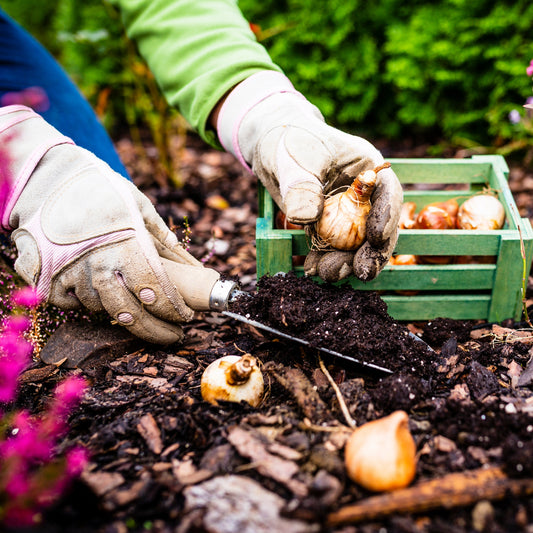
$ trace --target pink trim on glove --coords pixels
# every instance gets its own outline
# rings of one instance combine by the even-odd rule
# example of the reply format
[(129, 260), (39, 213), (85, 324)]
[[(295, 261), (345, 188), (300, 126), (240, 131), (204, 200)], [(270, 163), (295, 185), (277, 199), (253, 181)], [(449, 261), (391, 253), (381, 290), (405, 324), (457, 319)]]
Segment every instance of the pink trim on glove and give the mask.
[(247, 113), (255, 106), (270, 96), (281, 93), (291, 93), (305, 99), (303, 95), (297, 91), (286, 76), (276, 71), (264, 71), (252, 75), (236, 86), (228, 95), (220, 110), (217, 122), (217, 133), (220, 141), (225, 150), (234, 154), (242, 165), (252, 174), (251, 168), (245, 160), (241, 151), (238, 140), (240, 126)]
[[(14, 229), (9, 226), (9, 219), (12, 211), (31, 175), (40, 161), (48, 151), (55, 146), (62, 144), (75, 144), (71, 139), (57, 132), (57, 133), (48, 138), (40, 145), (35, 148), (26, 159), (16, 176), (6, 176), (10, 181), (8, 194), (2, 206), (0, 206), (0, 224), (1, 228), (7, 231)], [(0, 129), (0, 134), (5, 132), (10, 128), (26, 120), (37, 118), (43, 119), (39, 115), (29, 108), (23, 106), (16, 105), (0, 108), (0, 116), (12, 113), (16, 114)], [(11, 142), (24, 142), (24, 140), (17, 141), (10, 137)], [(22, 111), (26, 113), (19, 113)], [(7, 157), (9, 160), (9, 153)]]
[(51, 286), (52, 277), (64, 267), (87, 251), (103, 245), (126, 240), (135, 236), (135, 230), (129, 229), (104, 235), (77, 243), (65, 245), (60, 245), (50, 242), (43, 232), (41, 224), (41, 207), (24, 227), (34, 238), (40, 251), (41, 265), (41, 269), (36, 290), (40, 298), (44, 300), (48, 298)]

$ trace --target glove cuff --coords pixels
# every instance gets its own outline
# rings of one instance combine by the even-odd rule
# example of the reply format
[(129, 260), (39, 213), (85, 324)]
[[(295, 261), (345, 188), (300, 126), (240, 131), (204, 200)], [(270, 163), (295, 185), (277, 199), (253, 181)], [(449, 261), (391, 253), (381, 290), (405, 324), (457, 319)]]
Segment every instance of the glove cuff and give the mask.
[(270, 96), (281, 93), (290, 93), (296, 95), (305, 100), (304, 96), (296, 90), (288, 78), (284, 75), (275, 71), (262, 71), (251, 76), (239, 84), (230, 92), (222, 106), (217, 120), (217, 133), (220, 141), (225, 150), (235, 155), (242, 165), (251, 173), (251, 168), (243, 155), (238, 141), (239, 129), (244, 118), (252, 108)]
[[(52, 147), (62, 144), (75, 144), (71, 139), (61, 134), (54, 128), (48, 124), (36, 113), (30, 108), (20, 105), (0, 107), (0, 185), (4, 194), (0, 194), (0, 227), (6, 231), (12, 231), (9, 221), (12, 211), (34, 170), (43, 157)], [(37, 123), (30, 126), (25, 122), (36, 118), (40, 119)]]

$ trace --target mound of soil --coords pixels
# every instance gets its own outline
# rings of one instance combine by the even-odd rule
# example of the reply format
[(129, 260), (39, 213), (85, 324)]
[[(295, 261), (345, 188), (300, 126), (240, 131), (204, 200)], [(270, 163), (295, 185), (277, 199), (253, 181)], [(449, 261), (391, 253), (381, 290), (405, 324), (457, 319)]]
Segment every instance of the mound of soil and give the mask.
[(257, 284), (257, 293), (240, 297), (232, 303), (230, 310), (305, 340), (313, 347), (323, 347), (393, 371), (409, 367), (417, 377), (428, 378), (432, 373), (433, 353), (424, 343), (413, 338), (407, 327), (394, 320), (387, 312), (387, 305), (376, 292), (356, 291), (347, 286), (336, 286), (329, 284), (320, 284), (307, 277), (298, 277), (292, 272), (286, 274), (262, 278)]

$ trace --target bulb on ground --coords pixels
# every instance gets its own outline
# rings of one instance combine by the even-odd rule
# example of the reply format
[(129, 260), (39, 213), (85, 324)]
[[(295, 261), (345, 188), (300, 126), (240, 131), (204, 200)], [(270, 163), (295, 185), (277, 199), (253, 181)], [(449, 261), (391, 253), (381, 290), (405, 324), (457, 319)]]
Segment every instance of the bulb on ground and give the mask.
[(264, 388), (264, 382), (262, 374), (257, 364), (257, 359), (249, 354), (241, 356), (230, 355), (222, 357), (213, 362), (204, 370), (201, 380), (201, 395), (204, 400), (214, 405), (218, 405), (218, 401), (240, 402), (245, 401), (255, 408), (262, 400)]
[(345, 463), (348, 476), (355, 482), (370, 491), (389, 491), (405, 487), (415, 478), (417, 462), (416, 457), (416, 445), (408, 427), (408, 416), (406, 412), (399, 410), (388, 416), (367, 423), (355, 429), (345, 445)]

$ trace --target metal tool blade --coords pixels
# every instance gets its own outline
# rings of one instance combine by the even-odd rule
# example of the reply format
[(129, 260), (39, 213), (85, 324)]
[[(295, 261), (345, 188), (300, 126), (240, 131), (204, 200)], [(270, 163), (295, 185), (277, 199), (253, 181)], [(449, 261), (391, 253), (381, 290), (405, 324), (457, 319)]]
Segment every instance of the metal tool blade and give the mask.
[[(310, 345), (309, 341), (289, 334), (257, 321), (248, 318), (242, 315), (228, 311), (222, 311), (222, 314), (229, 317), (266, 331), (274, 335), (308, 346)], [(366, 362), (330, 349), (316, 346), (312, 346), (312, 348), (352, 363), (358, 366), (365, 367), (369, 370), (376, 372), (387, 374), (392, 374), (392, 370), (380, 366), (372, 363)]]

